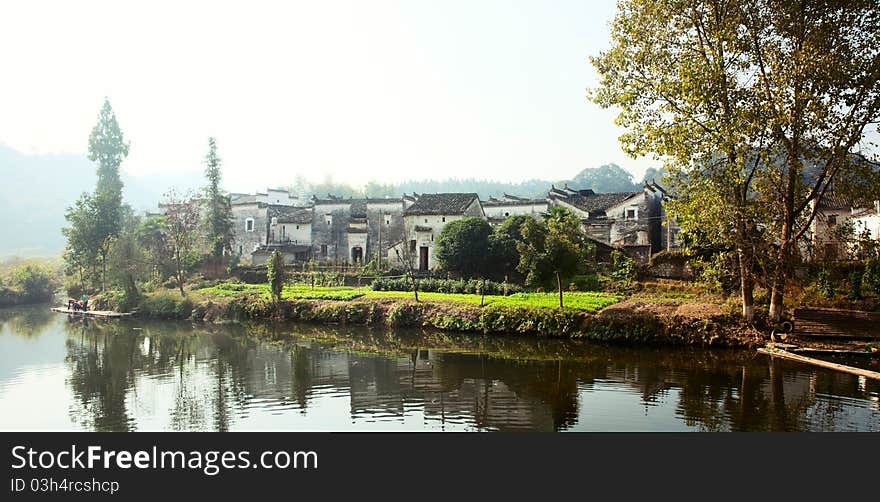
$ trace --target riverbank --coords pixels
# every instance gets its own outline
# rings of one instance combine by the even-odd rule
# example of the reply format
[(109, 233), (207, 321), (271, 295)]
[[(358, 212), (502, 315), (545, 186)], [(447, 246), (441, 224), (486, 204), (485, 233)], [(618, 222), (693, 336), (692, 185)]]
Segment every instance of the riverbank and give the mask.
[[(444, 332), (489, 335), (515, 335), (587, 340), (619, 344), (644, 345), (676, 345), (714, 347), (757, 347), (765, 342), (761, 332), (711, 303), (627, 300), (619, 296), (601, 293), (565, 293), (566, 309), (553, 308), (555, 293), (525, 293), (504, 297), (421, 293), (419, 302), (414, 301), (412, 293), (371, 291), (363, 288), (316, 288), (286, 290), (283, 300), (274, 304), (262, 291), (249, 288), (240, 291), (206, 288), (191, 291), (185, 298), (171, 292), (145, 294), (138, 303), (137, 314), (146, 318), (181, 319), (210, 323), (254, 321), (271, 322), (286, 321), (324, 325), (357, 325), (382, 327), (434, 329)], [(95, 299), (96, 308), (115, 310), (112, 294)]]

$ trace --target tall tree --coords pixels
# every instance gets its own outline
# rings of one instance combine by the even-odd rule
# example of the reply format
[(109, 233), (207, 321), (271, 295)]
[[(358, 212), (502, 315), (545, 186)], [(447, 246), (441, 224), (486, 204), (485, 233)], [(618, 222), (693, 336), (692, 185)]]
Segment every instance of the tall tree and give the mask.
[(533, 219), (527, 220), (522, 226), (523, 242), (518, 245), (520, 260), (518, 270), (526, 276), (526, 283), (533, 286), (545, 286), (555, 282), (559, 297), (559, 307), (563, 309), (563, 283), (578, 273), (586, 270), (593, 247), (587, 238), (577, 217), (565, 208), (551, 207), (546, 219), (540, 222)]
[(233, 232), (233, 219), (230, 198), (222, 191), (221, 184), (222, 176), (220, 167), (221, 161), (217, 153), (216, 139), (212, 137), (207, 140), (209, 148), (205, 160), (206, 165), (205, 174), (208, 183), (204, 190), (206, 201), (206, 236), (211, 254), (216, 265), (222, 260), (223, 253), (232, 250)]
[(172, 258), (174, 269), (174, 274), (181, 296), (186, 296), (184, 286), (188, 273), (197, 260), (196, 243), (200, 217), (198, 204), (193, 198), (191, 194), (182, 195), (171, 189), (166, 195), (162, 205), (165, 210), (165, 218), (168, 253)]
[(288, 279), (288, 274), (283, 255), (280, 251), (275, 250), (270, 259), (267, 265), (267, 278), (270, 288), (271, 296), (274, 304), (277, 306), (282, 297), (283, 288)]
[(101, 288), (106, 290), (106, 261), (112, 240), (119, 232), (122, 216), (122, 183), (119, 171), (120, 164), (129, 153), (129, 145), (125, 140), (109, 101), (106, 97), (97, 122), (91, 133), (89, 138), (88, 159), (98, 162), (98, 177), (94, 195), (96, 232), (99, 238), (97, 252), (101, 262)]
[[(868, 127), (880, 119), (880, 3), (873, 0), (791, 2), (780, 0), (757, 0), (744, 9), (742, 25), (750, 40), (750, 62), (757, 71), (755, 116), (764, 127), (761, 132), (772, 140), (773, 150), (766, 155), (767, 172), (761, 181), (762, 201), (769, 207), (776, 248), (769, 318), (777, 320), (782, 316), (785, 284), (797, 251), (797, 243), (809, 230), (822, 200), (830, 190), (876, 196), (880, 189), (876, 166), (856, 156), (865, 142)], [(872, 193), (859, 193), (866, 189)]]
[(754, 310), (751, 298), (756, 269), (762, 265), (773, 279), (772, 319), (782, 315), (782, 293), (797, 240), (804, 235), (829, 187), (837, 180), (838, 187), (871, 174), (867, 163), (850, 163), (854, 149), (864, 137), (865, 126), (877, 117), (878, 93), (877, 2), (787, 2), (779, 0), (622, 0), (612, 26), (612, 47), (592, 60), (603, 80), (591, 97), (603, 106), (621, 108), (617, 121), (628, 130), (620, 138), (625, 149), (634, 156), (652, 154), (666, 159), (670, 177), (676, 179), (681, 196), (677, 215), (718, 242), (735, 248), (739, 257), (743, 315), (750, 319)]

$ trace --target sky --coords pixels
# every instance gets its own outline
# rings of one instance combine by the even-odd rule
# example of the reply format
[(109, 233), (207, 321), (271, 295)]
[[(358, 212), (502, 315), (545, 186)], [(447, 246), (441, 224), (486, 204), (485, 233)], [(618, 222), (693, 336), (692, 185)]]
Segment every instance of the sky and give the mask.
[(0, 4), (0, 46), (4, 46), (0, 87), (0, 143), (27, 153), (86, 154), (89, 133), (106, 95), (132, 148), (122, 168), (133, 176), (161, 172), (202, 171), (208, 136), (216, 136), (227, 189), (246, 192), (290, 184), (298, 175), (314, 181), (334, 180), (353, 183), (472, 177), (505, 181), (570, 178), (584, 168), (615, 162), (634, 173), (637, 180), (654, 159), (630, 159), (620, 148), (614, 110), (604, 110), (586, 99), (586, 89), (597, 85), (597, 75), (587, 59), (608, 46), (615, 1), (551, 0), (413, 0), (242, 2), (164, 2), (5, 0)]

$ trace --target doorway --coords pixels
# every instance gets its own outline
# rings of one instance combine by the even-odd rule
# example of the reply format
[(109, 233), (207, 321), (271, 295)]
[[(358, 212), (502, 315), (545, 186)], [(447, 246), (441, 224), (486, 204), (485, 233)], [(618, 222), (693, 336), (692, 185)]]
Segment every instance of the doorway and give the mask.
[(428, 271), (428, 247), (424, 246), (420, 246), (420, 252), (419, 271)]
[(362, 247), (358, 246), (356, 246), (352, 248), (352, 260), (354, 264), (359, 264), (362, 262), (363, 256), (363, 251)]

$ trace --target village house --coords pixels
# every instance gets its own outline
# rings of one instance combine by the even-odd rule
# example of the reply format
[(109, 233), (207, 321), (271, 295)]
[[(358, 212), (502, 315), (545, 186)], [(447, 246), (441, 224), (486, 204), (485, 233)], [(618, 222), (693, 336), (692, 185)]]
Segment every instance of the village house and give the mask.
[(408, 198), (381, 198), (346, 199), (328, 194), (327, 198), (312, 197), (312, 259), (325, 262), (355, 264), (361, 264), (386, 256), (389, 248), (404, 238), (404, 229), (403, 214)]
[(500, 199), (491, 197), (486, 201), (481, 202), (486, 217), (490, 224), (494, 226), (502, 223), (507, 217), (522, 215), (530, 216), (537, 219), (542, 218), (544, 213), (548, 210), (549, 204), (547, 199), (530, 199), (519, 197), (505, 193)]
[(667, 219), (662, 204), (666, 193), (655, 183), (646, 183), (641, 191), (608, 193), (596, 193), (590, 189), (571, 189), (567, 185), (562, 188), (551, 187), (548, 197), (549, 205), (567, 208), (580, 218), (588, 237), (600, 244), (621, 250), (629, 256), (642, 263), (646, 263), (652, 254), (667, 248), (676, 239), (667, 235), (668, 227), (664, 229), (663, 221)]
[(311, 257), (313, 208), (303, 208), (292, 206), (269, 205), (267, 209), (268, 227), (265, 243), (260, 245), (253, 251), (251, 260), (253, 264), (261, 264), (267, 262), (272, 254), (277, 250), (281, 253), (286, 263), (303, 262), (308, 261)]
[[(286, 219), (291, 216), (288, 212), (293, 210), (297, 199), (288, 192), (271, 188), (264, 194), (258, 193), (254, 195), (242, 194), (230, 194), (231, 209), (233, 217), (233, 253), (237, 254), (244, 262), (254, 262), (254, 252), (273, 243), (273, 235), (280, 237), (281, 228), (273, 228), (273, 219), (277, 225), (279, 217)], [(298, 223), (289, 224), (285, 222), (281, 224), (286, 237), (296, 235), (295, 240), (301, 239), (302, 235), (295, 227)], [(292, 257), (298, 251), (291, 251)]]
[(853, 209), (851, 214), (856, 235), (861, 235), (865, 233), (867, 237), (876, 241), (880, 242), (880, 200), (876, 200), (871, 208)]
[[(844, 232), (852, 217), (852, 204), (848, 201), (829, 193), (824, 196), (818, 205), (818, 209), (810, 227), (808, 238), (805, 242), (808, 246), (802, 246), (802, 254), (807, 258), (813, 261), (834, 260), (843, 258), (847, 252)], [(812, 208), (816, 205), (816, 201), (812, 201)]]
[(448, 223), (468, 217), (487, 219), (477, 193), (440, 193), (432, 194), (413, 195), (414, 201), (404, 201), (407, 206), (403, 213), (404, 229), (403, 238), (395, 246), (388, 250), (387, 256), (390, 263), (406, 266), (406, 256), (410, 257), (414, 268), (422, 272), (434, 269), (436, 265), (435, 250), (436, 240), (442, 230)]

